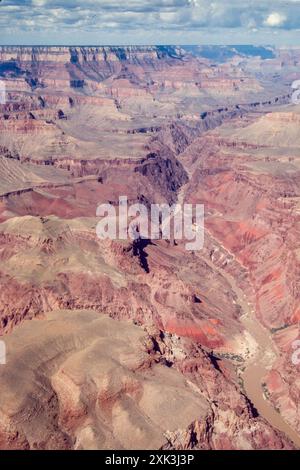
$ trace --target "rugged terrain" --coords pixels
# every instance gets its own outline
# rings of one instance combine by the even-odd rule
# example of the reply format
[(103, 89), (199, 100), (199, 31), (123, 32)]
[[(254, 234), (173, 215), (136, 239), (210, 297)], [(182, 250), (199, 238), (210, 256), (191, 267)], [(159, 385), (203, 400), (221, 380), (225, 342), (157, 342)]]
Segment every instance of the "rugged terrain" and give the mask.
[[(0, 77), (6, 85), (6, 104), (0, 105), (0, 336), (7, 346), (7, 364), (0, 367), (0, 448), (11, 449), (171, 448), (176, 449), (289, 449), (300, 447), (299, 366), (292, 364), (292, 342), (299, 337), (300, 210), (299, 201), (300, 157), (300, 107), (291, 104), (291, 84), (299, 72), (300, 51), (260, 49), (256, 55), (247, 55), (243, 49), (223, 50), (155, 46), (119, 48), (34, 48), (0, 47)], [(205, 205), (205, 243), (202, 251), (186, 252), (184, 240), (100, 240), (96, 234), (96, 208), (101, 203), (118, 204), (119, 197), (126, 195), (130, 203), (201, 203)]]

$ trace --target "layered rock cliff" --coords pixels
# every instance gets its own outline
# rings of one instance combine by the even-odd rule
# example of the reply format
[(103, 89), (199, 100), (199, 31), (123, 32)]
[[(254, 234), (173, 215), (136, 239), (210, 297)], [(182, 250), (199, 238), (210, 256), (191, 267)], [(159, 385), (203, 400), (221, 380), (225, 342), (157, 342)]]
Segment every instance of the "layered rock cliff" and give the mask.
[[(256, 59), (244, 57), (240, 66), (236, 60), (218, 63), (176, 47), (81, 47), (29, 48), (1, 47), (0, 52), (0, 75), (7, 85), (7, 102), (0, 106), (0, 333), (7, 344), (7, 366), (0, 366), (0, 448), (15, 449), (167, 448), (171, 449), (290, 449), (298, 446), (299, 425), (297, 368), (289, 362), (292, 342), (298, 335), (299, 307), (298, 204), (299, 192), (298, 138), (299, 110), (283, 106), (290, 100), (285, 78), (291, 70), (292, 55), (275, 87), (270, 74), (279, 57), (270, 58), (258, 74), (250, 70)], [(146, 204), (184, 202), (205, 204), (205, 244), (200, 252), (187, 252), (184, 240), (99, 240), (96, 235), (96, 208), (101, 203), (110, 203), (117, 208), (120, 196), (127, 196), (129, 204), (139, 202)], [(273, 348), (266, 350), (267, 364), (262, 382), (257, 374), (258, 396), (248, 390), (247, 370), (263, 356), (253, 323), (258, 322)], [(283, 421), (271, 420), (260, 406), (264, 395)]]

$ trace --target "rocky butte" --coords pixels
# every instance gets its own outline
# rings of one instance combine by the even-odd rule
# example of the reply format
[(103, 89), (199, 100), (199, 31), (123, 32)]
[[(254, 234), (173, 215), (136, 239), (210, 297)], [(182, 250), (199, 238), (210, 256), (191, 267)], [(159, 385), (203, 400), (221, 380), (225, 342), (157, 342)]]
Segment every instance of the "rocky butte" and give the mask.
[[(0, 47), (0, 78), (6, 89), (6, 101), (0, 105), (0, 337), (6, 347), (6, 364), (0, 365), (0, 449), (292, 449), (300, 447), (300, 366), (292, 361), (294, 342), (299, 339), (300, 219), (300, 106), (291, 103), (291, 84), (299, 72), (300, 49), (228, 48), (171, 46), (131, 47)], [(205, 242), (202, 251), (186, 252), (184, 240), (100, 240), (96, 234), (96, 210), (100, 203), (118, 204), (119, 197), (126, 195), (130, 204), (177, 203), (205, 204)]]

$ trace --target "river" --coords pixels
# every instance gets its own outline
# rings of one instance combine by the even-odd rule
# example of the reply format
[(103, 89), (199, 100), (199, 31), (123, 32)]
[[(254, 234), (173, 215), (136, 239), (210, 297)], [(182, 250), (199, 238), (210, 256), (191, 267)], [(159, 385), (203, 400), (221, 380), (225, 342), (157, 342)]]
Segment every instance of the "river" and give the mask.
[(254, 316), (247, 314), (242, 318), (242, 322), (246, 329), (256, 341), (258, 346), (255, 356), (247, 361), (245, 370), (243, 374), (244, 387), (247, 395), (261, 416), (265, 418), (273, 427), (281, 431), (292, 440), (295, 446), (300, 450), (300, 435), (293, 429), (289, 425), (276, 410), (272, 405), (270, 401), (266, 399), (262, 388), (262, 384), (267, 373), (278, 355), (278, 351), (273, 342), (270, 334), (258, 321)]
[[(283, 418), (276, 410), (270, 401), (265, 397), (262, 385), (265, 377), (271, 368), (279, 354), (279, 352), (272, 339), (271, 335), (268, 330), (261, 325), (255, 315), (255, 311), (248, 303), (243, 292), (238, 286), (234, 278), (222, 268), (218, 267), (210, 260), (205, 258), (205, 262), (213, 269), (217, 271), (227, 280), (237, 297), (237, 303), (241, 306), (243, 313), (241, 321), (245, 329), (254, 339), (258, 347), (253, 355), (246, 359), (244, 371), (242, 375), (245, 391), (247, 396), (251, 401), (261, 417), (265, 418), (272, 426), (285, 434), (294, 444), (296, 448), (300, 449), (300, 436)], [(206, 234), (214, 240), (217, 246), (220, 244), (207, 229)]]

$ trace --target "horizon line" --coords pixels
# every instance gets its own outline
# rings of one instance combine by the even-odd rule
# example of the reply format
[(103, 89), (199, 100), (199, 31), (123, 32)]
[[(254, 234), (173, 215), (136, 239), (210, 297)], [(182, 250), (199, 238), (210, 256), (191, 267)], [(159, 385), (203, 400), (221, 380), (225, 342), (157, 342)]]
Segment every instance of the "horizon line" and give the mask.
[(154, 44), (150, 43), (146, 44), (133, 44), (127, 43), (129, 44), (0, 44), (0, 47), (162, 47), (160, 46), (169, 47), (178, 47), (203, 46), (226, 47), (244, 46), (267, 47), (281, 47), (300, 48), (300, 44), (297, 46), (291, 46), (282, 44), (281, 46), (278, 46), (270, 44), (241, 43), (229, 44), (200, 43), (186, 44), (182, 44), (178, 43), (174, 44), (168, 43)]

